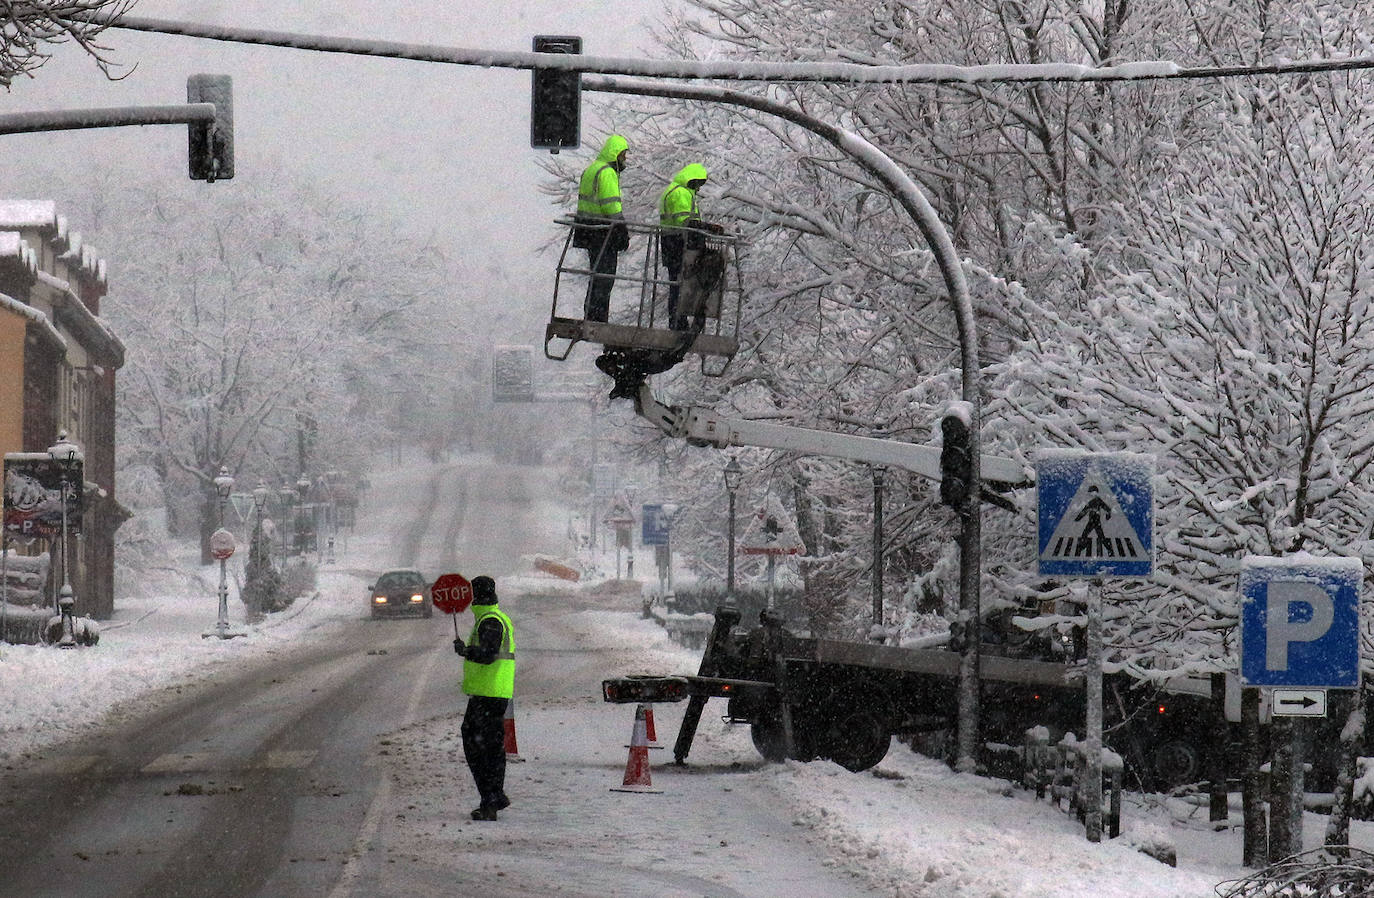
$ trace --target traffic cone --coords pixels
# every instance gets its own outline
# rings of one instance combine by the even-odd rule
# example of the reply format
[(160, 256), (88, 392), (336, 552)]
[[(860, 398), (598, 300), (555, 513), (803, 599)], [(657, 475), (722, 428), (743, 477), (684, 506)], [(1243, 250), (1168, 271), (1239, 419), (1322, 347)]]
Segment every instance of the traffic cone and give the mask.
[(654, 750), (662, 750), (663, 746), (658, 744), (656, 734), (652, 704), (642, 703), (638, 706), (644, 710), (646, 726), (646, 741), (649, 749)]
[(504, 734), (504, 748), (507, 762), (523, 762), (524, 760), (519, 754), (517, 745), (513, 710), (514, 706), (514, 699), (512, 698), (508, 701), (503, 724)]
[(645, 705), (641, 704), (637, 708), (624, 778), (622, 787), (611, 787), (611, 791), (647, 793), (661, 793), (662, 790), (652, 788), (647, 742)]

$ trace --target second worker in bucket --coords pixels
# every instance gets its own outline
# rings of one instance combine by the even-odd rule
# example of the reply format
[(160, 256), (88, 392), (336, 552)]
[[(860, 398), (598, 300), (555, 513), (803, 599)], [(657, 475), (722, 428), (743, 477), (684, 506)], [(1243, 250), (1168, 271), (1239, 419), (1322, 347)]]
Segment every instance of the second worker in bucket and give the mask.
[(479, 575), (472, 580), (474, 625), (467, 644), (460, 638), (454, 638), (454, 650), (464, 658), (462, 689), (469, 697), (461, 728), (462, 740), (466, 761), (472, 773), (480, 798), (480, 805), (470, 813), (473, 820), (495, 821), (499, 811), (511, 805), (504, 791), (506, 760), (504, 740), (504, 721), (507, 705), (513, 695), (515, 668), (515, 644), (511, 620), (498, 608), (494, 579)]

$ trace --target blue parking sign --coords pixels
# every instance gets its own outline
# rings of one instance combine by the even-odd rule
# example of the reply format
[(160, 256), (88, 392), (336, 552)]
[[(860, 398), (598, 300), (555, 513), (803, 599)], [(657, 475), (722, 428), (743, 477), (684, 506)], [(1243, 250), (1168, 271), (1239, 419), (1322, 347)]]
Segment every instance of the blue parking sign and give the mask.
[(1241, 679), (1244, 685), (1325, 688), (1356, 688), (1359, 682), (1359, 597), (1364, 565), (1359, 558), (1322, 558), (1301, 554), (1284, 557), (1249, 556), (1243, 559), (1240, 581)]
[(642, 544), (656, 546), (669, 544), (669, 535), (670, 525), (669, 516), (665, 511), (662, 504), (642, 504)]

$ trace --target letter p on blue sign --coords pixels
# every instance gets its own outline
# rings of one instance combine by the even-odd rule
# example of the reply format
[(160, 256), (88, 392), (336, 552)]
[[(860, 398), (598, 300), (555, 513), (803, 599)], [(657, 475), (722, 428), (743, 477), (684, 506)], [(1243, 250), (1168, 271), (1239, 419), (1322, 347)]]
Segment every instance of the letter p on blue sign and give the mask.
[(1243, 560), (1240, 583), (1241, 641), (1241, 681), (1246, 686), (1353, 688), (1359, 683), (1359, 597), (1364, 568), (1359, 558), (1323, 558), (1303, 554), (1278, 558), (1250, 556)]

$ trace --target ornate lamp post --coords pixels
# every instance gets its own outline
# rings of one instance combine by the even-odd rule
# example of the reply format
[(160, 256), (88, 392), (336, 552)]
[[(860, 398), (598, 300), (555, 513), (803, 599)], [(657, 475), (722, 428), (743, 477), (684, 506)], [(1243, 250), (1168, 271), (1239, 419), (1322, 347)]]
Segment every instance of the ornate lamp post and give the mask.
[(222, 466), (218, 475), (213, 479), (219, 499), (219, 527), (210, 537), (211, 555), (218, 560), (220, 567), (220, 577), (218, 591), (218, 618), (214, 629), (203, 633), (203, 638), (214, 636), (224, 640), (245, 634), (240, 631), (232, 629), (228, 620), (227, 603), (228, 593), (226, 563), (236, 550), (233, 534), (223, 527), (224, 507), (232, 490), (235, 481), (226, 468)]
[(311, 490), (312, 482), (303, 472), (296, 482), (295, 486), (299, 497), (295, 525), (295, 535), (296, 553), (304, 555), (308, 549), (305, 538), (307, 530), (305, 517), (308, 512), (306, 500)]
[(49, 457), (59, 464), (62, 470), (61, 491), (62, 520), (61, 525), (61, 560), (63, 581), (56, 607), (62, 621), (62, 632), (58, 645), (62, 648), (74, 648), (78, 645), (74, 635), (72, 613), (75, 603), (75, 599), (69, 576), (68, 551), (68, 518), (69, 492), (72, 487), (71, 479), (77, 466), (83, 462), (84, 458), (78, 445), (68, 440), (67, 431), (63, 430), (58, 433), (58, 441), (47, 450)]
[(224, 528), (224, 516), (225, 506), (233, 487), (235, 480), (229, 473), (227, 467), (222, 465), (217, 476), (213, 480), (219, 498), (218, 515), (218, 527)]
[(253, 502), (255, 510), (255, 523), (251, 538), (250, 555), (255, 548), (260, 560), (261, 552), (262, 520), (265, 508), (272, 492), (266, 485), (263, 479), (259, 478), (258, 483), (253, 492)]
[(872, 605), (873, 624), (881, 628), (884, 619), (883, 568), (884, 558), (883, 535), (884, 517), (883, 500), (885, 469), (875, 465), (872, 469), (873, 495), (873, 540)]
[[(284, 520), (279, 523), (291, 526), (286, 522), (294, 519), (294, 510), (298, 496), (292, 485), (288, 483), (278, 490), (278, 496), (284, 508), (283, 514)], [(289, 531), (281, 534), (282, 561), (284, 566), (286, 557), (290, 554), (291, 548), (288, 535)]]
[(723, 472), (724, 480), (728, 495), (729, 511), (728, 525), (727, 598), (733, 600), (735, 588), (735, 568), (736, 494), (741, 484), (744, 472), (736, 457), (732, 456)]

